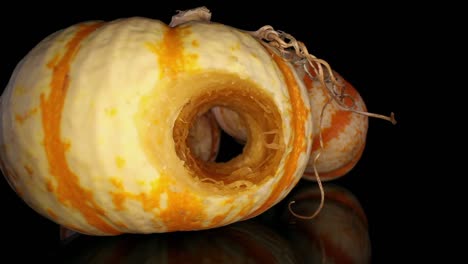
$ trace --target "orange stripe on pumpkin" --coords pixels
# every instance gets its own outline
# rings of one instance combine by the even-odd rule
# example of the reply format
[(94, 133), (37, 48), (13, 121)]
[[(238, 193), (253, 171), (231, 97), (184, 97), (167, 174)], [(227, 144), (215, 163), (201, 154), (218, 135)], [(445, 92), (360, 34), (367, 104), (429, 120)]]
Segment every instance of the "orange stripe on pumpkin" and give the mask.
[[(197, 197), (190, 192), (183, 190), (176, 191), (170, 186), (177, 186), (177, 183), (168, 176), (162, 175), (160, 179), (150, 183), (152, 187), (150, 192), (135, 193), (127, 192), (119, 179), (112, 179), (111, 183), (116, 187), (117, 191), (111, 192), (116, 210), (125, 210), (123, 203), (128, 199), (136, 200), (141, 203), (142, 207), (145, 212), (153, 212), (156, 219), (160, 219), (168, 229), (167, 231), (188, 230), (202, 228), (202, 219), (205, 219), (203, 202)], [(167, 200), (167, 208), (161, 209), (161, 195), (166, 194)]]
[[(338, 137), (346, 128), (351, 122), (352, 116), (352, 112), (335, 108), (332, 114), (331, 119), (331, 123), (330, 127), (325, 128), (321, 130), (323, 143), (325, 147), (328, 142), (334, 138)], [(337, 73), (333, 73), (340, 79), (344, 82), (344, 88), (347, 94), (351, 96), (354, 100), (358, 100), (357, 95), (358, 97), (357, 91), (348, 82), (343, 79)], [(328, 96), (328, 90), (321, 85), (319, 87), (315, 87), (311, 78), (306, 74), (303, 79), (306, 86), (310, 92), (314, 89), (321, 89)], [(320, 147), (320, 140), (319, 135), (314, 135), (313, 143), (312, 147), (312, 151), (318, 150)], [(332, 105), (326, 106), (331, 107)]]
[(221, 224), (228, 216), (228, 213), (226, 213), (218, 215), (211, 220), (210, 225), (211, 226), (217, 226)]
[(46, 65), (47, 68), (52, 69), (54, 68), (58, 61), (60, 57), (59, 54), (56, 54)]
[[(351, 122), (351, 118), (352, 112), (346, 111), (336, 110), (338, 111), (333, 112), (331, 119), (331, 126), (321, 130), (324, 147), (333, 139), (338, 137), (346, 128)], [(318, 150), (320, 147), (320, 139), (319, 135), (315, 135), (313, 140), (312, 151)]]
[[(337, 137), (344, 132), (347, 126), (349, 126), (352, 121), (352, 112), (340, 109), (335, 107), (331, 117), (330, 127), (325, 128), (321, 130), (324, 147), (333, 139)], [(346, 173), (357, 164), (364, 150), (364, 144), (354, 158), (351, 161), (336, 169), (328, 172), (320, 172), (320, 177), (326, 179), (332, 179), (341, 176)], [(344, 83), (345, 92), (357, 103), (362, 102), (357, 91), (352, 85), (341, 77), (338, 73), (334, 72), (336, 78), (337, 78)], [(306, 74), (303, 79), (306, 86), (309, 92), (315, 89), (321, 89), (326, 94), (328, 94), (327, 89), (321, 85), (318, 87), (314, 86), (311, 78)], [(312, 151), (316, 151), (320, 149), (320, 137), (317, 133), (313, 139)], [(304, 176), (312, 178), (313, 176), (315, 179), (315, 172), (305, 172)], [(346, 104), (351, 106), (350, 101), (346, 102)], [(366, 111), (365, 105), (363, 105), (363, 110)], [(333, 107), (331, 105), (327, 107)]]
[(304, 103), (299, 86), (292, 71), (284, 60), (278, 55), (268, 50), (271, 54), (275, 62), (284, 76), (288, 89), (288, 91), (292, 108), (291, 121), (291, 125), (294, 136), (291, 144), (293, 147), (291, 152), (288, 156), (285, 165), (285, 171), (283, 176), (272, 191), (270, 196), (261, 207), (247, 217), (248, 218), (254, 217), (272, 206), (275, 201), (280, 197), (284, 189), (289, 188), (295, 181), (294, 177), (297, 169), (297, 164), (301, 155), (307, 151), (306, 132), (305, 122), (308, 118), (310, 110)]
[(49, 208), (46, 210), (48, 214), (52, 219), (57, 220), (58, 218), (56, 214), (56, 212), (55, 214), (51, 208)]
[(34, 172), (33, 173), (33, 169), (29, 166), (27, 165), (23, 165), (24, 168), (28, 174), (28, 175), (32, 176)]
[(56, 63), (52, 68), (53, 73), (50, 85), (51, 89), (48, 98), (42, 93), (40, 97), (44, 135), (44, 146), (48, 161), (50, 174), (55, 178), (57, 186), (55, 190), (58, 200), (62, 203), (79, 211), (90, 225), (103, 232), (109, 234), (116, 234), (121, 233), (102, 219), (105, 217), (104, 210), (97, 205), (94, 199), (92, 191), (84, 189), (79, 182), (79, 176), (70, 170), (66, 157), (67, 145), (61, 138), (61, 129), (62, 113), (67, 92), (70, 80), (68, 75), (70, 70), (70, 64), (75, 57), (80, 47), (80, 42), (97, 29), (101, 24), (97, 23), (95, 24), (81, 25), (75, 35), (66, 45), (66, 51), (60, 59), (54, 58), (50, 63)]
[(202, 200), (197, 196), (196, 196), (189, 191), (176, 192), (171, 190), (171, 188), (165, 188), (167, 191), (167, 208), (160, 212), (160, 216), (169, 231), (184, 230), (192, 230), (202, 228), (203, 223), (203, 219), (207, 219), (204, 210), (205, 207)]
[(309, 93), (314, 87), (313, 84), (313, 81), (307, 74), (306, 72), (303, 78), (303, 81)]
[(38, 110), (35, 106), (35, 108), (28, 110), (26, 113), (22, 114), (17, 114), (15, 117), (16, 121), (20, 124), (23, 124), (24, 122), (25, 121), (36, 113), (37, 113)]
[[(169, 231), (182, 230), (190, 230), (204, 227), (202, 220), (206, 218), (204, 210), (205, 207), (200, 198), (188, 190), (184, 189), (175, 191), (169, 186), (181, 186), (171, 176), (162, 174), (159, 179), (152, 183), (151, 191), (147, 193), (140, 193), (136, 194), (128, 192), (122, 188), (118, 191), (113, 193), (114, 197), (123, 196), (123, 198), (114, 198), (119, 204), (121, 199), (133, 199), (138, 201), (142, 204), (143, 210), (154, 212), (155, 219), (162, 221)], [(175, 79), (182, 72), (190, 71), (196, 69), (197, 55), (185, 53), (183, 39), (192, 32), (188, 27), (181, 26), (173, 28), (167, 28), (161, 41), (155, 44), (151, 43), (145, 44), (156, 56), (159, 63), (160, 73), (160, 78), (164, 78)], [(163, 210), (160, 209), (161, 199), (161, 194), (167, 194), (167, 208)]]
[(158, 60), (160, 67), (160, 78), (167, 77), (175, 79), (179, 73), (195, 67), (198, 56), (195, 54), (185, 54), (184, 49), (183, 38), (191, 33), (190, 29), (185, 27), (176, 27), (174, 28), (168, 27), (161, 42), (156, 44), (147, 44), (151, 51), (158, 55)]
[[(213, 218), (210, 224), (210, 226), (217, 226), (227, 219), (228, 215), (229, 217), (230, 210), (229, 210), (224, 213), (220, 214)], [(235, 201), (235, 199), (233, 198), (229, 198), (225, 200), (222, 206), (226, 208), (228, 207), (232, 208)]]

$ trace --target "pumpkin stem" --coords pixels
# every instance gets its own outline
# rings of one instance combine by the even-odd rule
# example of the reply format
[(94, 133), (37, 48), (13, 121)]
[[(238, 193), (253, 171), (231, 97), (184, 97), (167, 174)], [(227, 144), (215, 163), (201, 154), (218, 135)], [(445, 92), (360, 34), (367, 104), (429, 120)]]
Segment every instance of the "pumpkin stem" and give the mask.
[(201, 7), (200, 7), (183, 11), (178, 10), (176, 15), (173, 16), (169, 25), (170, 27), (174, 27), (181, 24), (192, 21), (204, 21), (209, 22), (211, 19), (211, 13), (208, 8), (207, 8), (203, 6)]

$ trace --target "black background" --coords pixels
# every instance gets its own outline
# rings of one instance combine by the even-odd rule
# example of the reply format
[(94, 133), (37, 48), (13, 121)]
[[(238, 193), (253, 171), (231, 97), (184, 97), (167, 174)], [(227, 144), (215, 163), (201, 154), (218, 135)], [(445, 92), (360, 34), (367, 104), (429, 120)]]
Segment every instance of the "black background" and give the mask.
[[(239, 2), (209, 1), (173, 1), (169, 4), (117, 4), (100, 7), (97, 3), (87, 5), (80, 3), (53, 5), (10, 6), (1, 9), (0, 88), (5, 88), (15, 66), (30, 49), (49, 34), (78, 22), (89, 20), (111, 20), (123, 17), (142, 16), (158, 19), (168, 23), (177, 10), (183, 10), (204, 5), (212, 11), (212, 20), (246, 30), (255, 30), (268, 23), (276, 29), (288, 32), (307, 45), (309, 52), (329, 62), (332, 67), (356, 87), (365, 101), (369, 111), (386, 115), (395, 111), (397, 126), (378, 119), (370, 119), (367, 144), (361, 160), (350, 173), (333, 182), (345, 187), (359, 199), (369, 219), (369, 232), (372, 243), (373, 263), (381, 263), (411, 256), (413, 251), (411, 246), (412, 234), (407, 232), (418, 224), (407, 211), (409, 207), (416, 206), (418, 199), (409, 188), (413, 178), (418, 176), (406, 168), (414, 156), (413, 147), (407, 143), (411, 136), (405, 129), (412, 109), (407, 108), (411, 100), (405, 80), (409, 78), (410, 72), (406, 65), (411, 65), (413, 58), (411, 54), (416, 47), (412, 40), (417, 38), (419, 23), (417, 19), (409, 20), (413, 13), (407, 7), (382, 3), (364, 5), (333, 3), (325, 4), (292, 2), (251, 4)], [(59, 253), (58, 226), (35, 213), (16, 196), (4, 179), (0, 177), (2, 242), (6, 242), (6, 247), (1, 247), (2, 253), (21, 259), (30, 257), (46, 260), (51, 259)], [(229, 150), (229, 141), (224, 149)]]

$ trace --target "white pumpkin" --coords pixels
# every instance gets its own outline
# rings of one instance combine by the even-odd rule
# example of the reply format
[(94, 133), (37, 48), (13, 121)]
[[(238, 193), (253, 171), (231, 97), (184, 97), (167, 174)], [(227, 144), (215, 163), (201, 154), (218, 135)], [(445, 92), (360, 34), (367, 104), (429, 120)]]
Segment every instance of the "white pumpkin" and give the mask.
[[(288, 62), (251, 33), (225, 25), (192, 18), (181, 20), (179, 15), (169, 27), (161, 21), (140, 17), (126, 18), (108, 22), (92, 21), (71, 26), (51, 35), (39, 43), (17, 66), (1, 98), (0, 146), (1, 168), (10, 185), (25, 202), (39, 213), (65, 227), (85, 234), (112, 235), (123, 233), (150, 233), (213, 228), (256, 216), (283, 199), (301, 178), (308, 161), (311, 147), (312, 119), (305, 85)], [(221, 106), (235, 111), (247, 126), (247, 142), (242, 154), (226, 163), (216, 163), (198, 156), (189, 142), (190, 129), (197, 118), (216, 106)]]

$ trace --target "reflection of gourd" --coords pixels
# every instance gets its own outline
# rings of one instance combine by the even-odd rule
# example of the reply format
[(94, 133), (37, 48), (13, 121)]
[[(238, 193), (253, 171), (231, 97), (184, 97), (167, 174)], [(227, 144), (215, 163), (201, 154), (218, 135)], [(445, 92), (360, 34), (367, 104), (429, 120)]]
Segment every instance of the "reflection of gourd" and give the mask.
[[(295, 68), (298, 74), (304, 81), (307, 87), (311, 106), (311, 111), (314, 124), (312, 152), (305, 172), (303, 178), (310, 180), (315, 180), (314, 165), (315, 157), (320, 153), (315, 165), (321, 180), (325, 181), (334, 179), (343, 176), (353, 168), (360, 159), (365, 146), (368, 124), (368, 117), (340, 108), (336, 101), (331, 100), (328, 89), (322, 85), (318, 79), (307, 75), (302, 66)], [(223, 130), (240, 142), (245, 142), (247, 138), (245, 125), (236, 113), (225, 108), (217, 107), (212, 110), (218, 122)], [(362, 111), (367, 111), (364, 102), (355, 88), (341, 77), (338, 73), (334, 72), (335, 76), (339, 82), (344, 84), (345, 90), (348, 97), (344, 98), (343, 102), (355, 110)], [(323, 148), (320, 145), (322, 140)]]
[[(368, 231), (367, 218), (359, 202), (350, 192), (343, 188), (335, 185), (324, 184), (325, 194), (325, 203), (320, 213), (313, 220), (303, 220), (291, 215), (287, 209), (283, 212), (286, 214), (284, 226), (285, 230), (284, 234), (297, 251), (299, 256), (302, 256), (304, 263), (360, 263), (358, 264), (370, 263), (371, 257), (371, 246)], [(297, 201), (293, 206), (295, 212), (304, 215), (310, 215), (315, 211), (320, 202), (320, 193), (319, 188), (307, 186), (295, 190), (289, 199)]]
[[(224, 225), (258, 215), (280, 201), (299, 181), (306, 166), (311, 145), (309, 138), (312, 127), (306, 88), (289, 63), (254, 34), (228, 26), (206, 21), (209, 12), (199, 9), (201, 16), (181, 12), (169, 27), (160, 21), (137, 17), (105, 22), (94, 21), (77, 24), (55, 33), (40, 42), (17, 66), (1, 98), (0, 147), (1, 167), (10, 185), (22, 199), (36, 211), (63, 226), (86, 234), (109, 235), (124, 233), (146, 233), (206, 229)], [(197, 118), (216, 106), (226, 107), (238, 113), (247, 127), (248, 140), (242, 154), (226, 163), (216, 163), (198, 156), (190, 143), (190, 129)]]
[(290, 245), (281, 237), (264, 226), (250, 221), (246, 221), (221, 228), (196, 232), (173, 233), (167, 234), (156, 234), (144, 236), (128, 235), (113, 237), (80, 237), (65, 246), (60, 262), (69, 263), (158, 263), (164, 264), (169, 263), (253, 263), (280, 263), (289, 264), (298, 263)]

